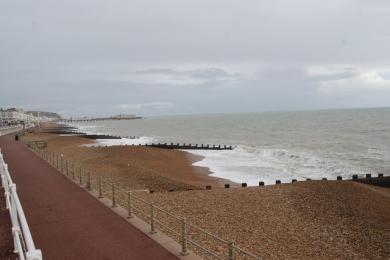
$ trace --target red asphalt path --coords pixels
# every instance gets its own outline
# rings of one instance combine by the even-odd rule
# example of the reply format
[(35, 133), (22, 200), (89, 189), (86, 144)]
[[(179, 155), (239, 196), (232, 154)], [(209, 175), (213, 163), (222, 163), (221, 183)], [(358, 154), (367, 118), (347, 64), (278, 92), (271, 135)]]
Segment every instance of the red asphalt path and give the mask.
[(30, 151), (21, 143), (15, 142), (12, 135), (0, 136), (0, 146), (6, 162), (9, 166), (9, 170), (17, 189), (36, 247), (42, 250), (43, 258), (48, 259), (134, 259), (140, 260), (145, 259), (153, 259), (160, 260), (177, 258), (105, 206), (84, 190), (73, 183), (46, 162)]

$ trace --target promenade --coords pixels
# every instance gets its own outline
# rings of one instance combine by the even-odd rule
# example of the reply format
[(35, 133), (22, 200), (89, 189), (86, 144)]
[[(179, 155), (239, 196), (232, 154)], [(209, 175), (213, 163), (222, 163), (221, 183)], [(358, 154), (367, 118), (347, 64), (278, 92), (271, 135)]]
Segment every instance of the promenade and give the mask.
[(13, 179), (17, 186), (17, 191), (19, 195), (36, 247), (42, 250), (43, 259), (124, 259), (177, 259), (177, 258), (101, 203), (81, 188), (73, 183), (46, 162), (30, 151), (19, 142), (15, 142), (12, 135), (0, 136), (0, 145)]

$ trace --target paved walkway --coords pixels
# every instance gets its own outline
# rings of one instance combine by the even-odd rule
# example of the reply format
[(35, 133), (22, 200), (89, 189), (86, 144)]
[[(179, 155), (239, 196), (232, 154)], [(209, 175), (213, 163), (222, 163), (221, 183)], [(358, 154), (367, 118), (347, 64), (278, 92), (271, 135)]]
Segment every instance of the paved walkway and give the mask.
[(17, 190), (29, 224), (36, 247), (42, 250), (44, 259), (135, 259), (139, 260), (148, 259), (164, 260), (177, 258), (102, 204), (81, 188), (74, 184), (55, 169), (30, 151), (23, 145), (14, 141), (13, 136), (0, 136), (0, 146), (6, 162), (9, 166), (10, 173), (17, 186)]

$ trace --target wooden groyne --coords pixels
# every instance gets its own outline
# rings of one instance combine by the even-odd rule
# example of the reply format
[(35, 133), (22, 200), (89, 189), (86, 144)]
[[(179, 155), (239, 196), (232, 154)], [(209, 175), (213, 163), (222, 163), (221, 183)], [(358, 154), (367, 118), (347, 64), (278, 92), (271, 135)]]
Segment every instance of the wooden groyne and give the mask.
[(206, 144), (208, 145), (200, 144), (193, 144), (195, 145), (190, 144), (182, 143), (184, 144), (176, 143), (177, 144), (172, 143), (168, 144), (169, 143), (153, 143), (151, 144), (146, 144), (143, 146), (148, 146), (153, 147), (167, 149), (172, 149), (191, 150), (232, 150), (233, 148), (230, 144), (229, 146), (225, 145), (212, 145)]

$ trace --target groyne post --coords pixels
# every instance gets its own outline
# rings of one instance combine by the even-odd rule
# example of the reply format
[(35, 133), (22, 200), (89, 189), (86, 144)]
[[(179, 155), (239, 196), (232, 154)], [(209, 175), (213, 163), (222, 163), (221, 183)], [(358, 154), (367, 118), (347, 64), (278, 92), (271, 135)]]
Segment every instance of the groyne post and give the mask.
[(378, 173), (378, 178), (383, 178), (383, 173)]
[(262, 181), (260, 181), (259, 184), (259, 186), (264, 186), (264, 182)]
[(358, 179), (358, 175), (354, 174), (356, 175), (352, 175), (352, 180), (357, 181)]
[(72, 180), (75, 180), (75, 175), (76, 167), (74, 163), (73, 162), (73, 167), (72, 176)]
[(342, 176), (337, 176), (337, 180), (342, 180)]
[(371, 174), (366, 174), (366, 179), (371, 179)]

